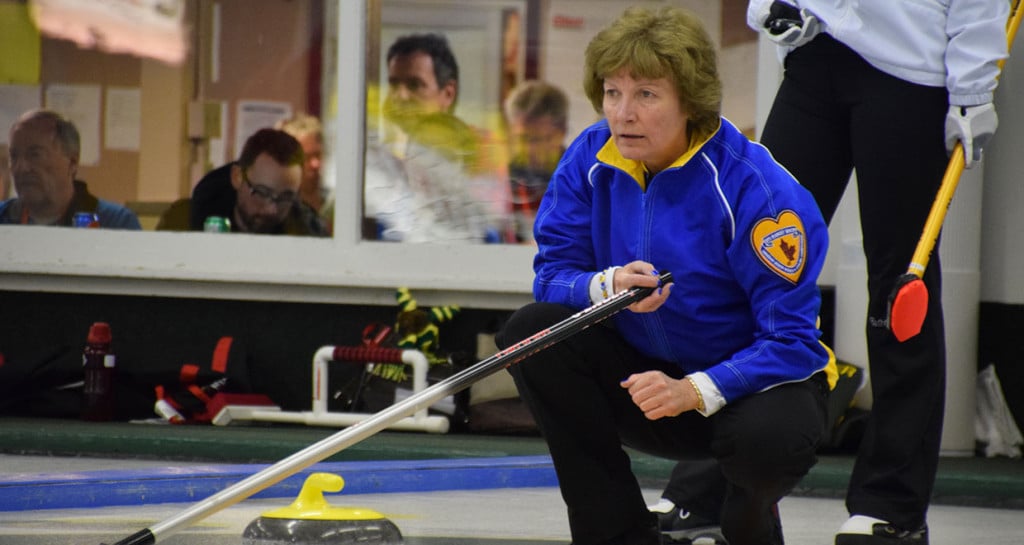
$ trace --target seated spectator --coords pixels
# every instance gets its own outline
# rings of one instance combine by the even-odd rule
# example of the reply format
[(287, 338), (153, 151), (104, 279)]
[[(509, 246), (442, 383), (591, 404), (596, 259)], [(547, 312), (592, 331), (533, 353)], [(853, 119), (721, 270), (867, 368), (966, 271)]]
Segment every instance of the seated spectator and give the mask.
[(292, 117), (277, 123), (275, 128), (288, 133), (298, 140), (304, 152), (304, 158), (302, 174), (302, 180), (298, 194), (301, 200), (311, 207), (317, 214), (322, 214), (328, 197), (328, 188), (323, 186), (321, 175), (323, 139), (321, 123), (317, 117), (303, 113), (299, 113)]
[[(511, 240), (509, 216), (510, 198), (505, 178), (507, 168), (503, 146), (484, 130), (470, 126), (454, 114), (458, 93), (458, 65), (446, 38), (439, 34), (410, 34), (397, 38), (387, 51), (388, 87), (383, 106), (384, 124), (368, 140), (364, 212), (375, 223), (372, 231), (382, 240), (409, 242), (497, 242)], [(392, 168), (399, 160), (400, 168)]]
[(89, 193), (85, 182), (75, 179), (80, 159), (80, 135), (74, 124), (58, 113), (48, 110), (32, 110), (22, 115), (12, 126), (9, 133), (9, 158), (10, 170), (17, 196), (0, 202), (0, 224), (22, 224), (72, 226), (75, 214), (81, 212), (97, 214), (100, 227), (107, 228), (140, 230), (141, 226), (136, 214), (125, 207), (97, 197)]
[(329, 233), (313, 209), (299, 199), (304, 157), (300, 143), (292, 136), (281, 130), (266, 128), (258, 131), (248, 138), (238, 160), (207, 173), (198, 183), (192, 193), (189, 218), (190, 231), (202, 231), (207, 217), (223, 217), (229, 220), (231, 232), (317, 236), (325, 236)]
[(553, 173), (565, 150), (565, 140), (567, 133), (568, 98), (560, 88), (540, 80), (527, 80), (512, 90), (504, 103), (510, 154), (509, 175), (512, 206), (514, 214), (516, 238), (521, 242), (533, 240), (532, 228), (535, 215)]

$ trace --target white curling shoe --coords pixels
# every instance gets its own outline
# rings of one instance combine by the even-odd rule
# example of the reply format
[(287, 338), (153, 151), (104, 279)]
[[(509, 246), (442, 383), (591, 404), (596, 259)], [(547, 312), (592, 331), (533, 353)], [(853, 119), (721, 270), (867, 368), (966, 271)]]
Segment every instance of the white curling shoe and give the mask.
[(884, 520), (862, 515), (853, 515), (844, 523), (836, 534), (835, 545), (928, 545), (928, 535), (927, 524), (915, 530), (907, 530), (899, 528)]

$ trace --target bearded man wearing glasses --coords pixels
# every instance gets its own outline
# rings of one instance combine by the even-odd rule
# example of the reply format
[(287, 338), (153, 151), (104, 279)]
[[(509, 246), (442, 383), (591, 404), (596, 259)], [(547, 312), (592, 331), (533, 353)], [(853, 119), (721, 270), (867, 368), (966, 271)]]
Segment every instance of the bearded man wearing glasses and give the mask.
[(216, 216), (228, 218), (231, 232), (261, 234), (282, 234), (306, 236), (328, 236), (328, 231), (314, 211), (297, 197), (302, 178), (303, 150), (299, 142), (292, 136), (281, 130), (266, 128), (258, 131), (247, 139), (238, 160), (218, 168), (206, 174), (193, 190), (190, 205), (189, 230), (203, 230), (206, 218)]

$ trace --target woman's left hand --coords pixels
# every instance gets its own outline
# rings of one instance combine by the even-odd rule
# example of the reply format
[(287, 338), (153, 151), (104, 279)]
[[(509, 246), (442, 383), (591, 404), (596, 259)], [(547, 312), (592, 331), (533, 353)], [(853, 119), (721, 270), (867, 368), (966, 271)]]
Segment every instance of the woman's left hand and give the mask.
[(621, 383), (622, 387), (628, 390), (632, 400), (643, 412), (646, 418), (654, 420), (665, 417), (672, 417), (697, 408), (699, 400), (692, 386), (685, 378), (680, 380), (674, 379), (659, 371), (648, 371), (631, 375)]

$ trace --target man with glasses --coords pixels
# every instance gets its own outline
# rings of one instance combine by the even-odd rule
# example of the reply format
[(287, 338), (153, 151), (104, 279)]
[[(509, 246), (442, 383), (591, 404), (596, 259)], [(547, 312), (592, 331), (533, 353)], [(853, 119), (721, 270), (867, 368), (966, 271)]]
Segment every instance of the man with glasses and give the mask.
[(267, 128), (258, 131), (248, 138), (238, 160), (211, 171), (197, 184), (192, 194), (189, 222), (191, 230), (203, 230), (208, 217), (222, 217), (228, 220), (232, 232), (318, 236), (327, 236), (328, 232), (320, 219), (308, 205), (300, 200), (298, 194), (301, 183), (304, 154), (300, 143), (285, 131)]

